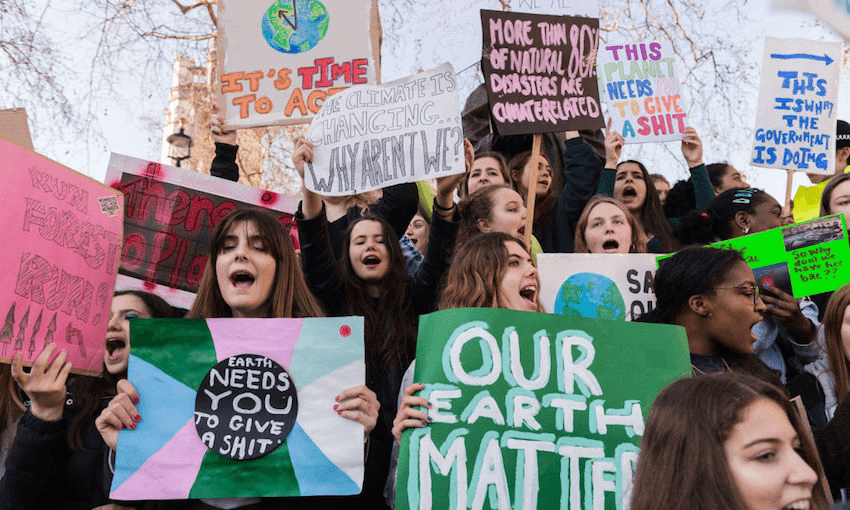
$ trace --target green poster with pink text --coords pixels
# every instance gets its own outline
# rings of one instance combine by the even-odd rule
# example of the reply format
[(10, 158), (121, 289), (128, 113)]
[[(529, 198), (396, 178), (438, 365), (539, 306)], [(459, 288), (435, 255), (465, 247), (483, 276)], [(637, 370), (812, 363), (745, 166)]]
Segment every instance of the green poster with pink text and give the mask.
[(653, 399), (668, 382), (691, 374), (685, 329), (675, 326), (603, 320), (486, 308), (443, 310), (420, 318), (414, 381), (426, 384), (419, 394), (430, 402), (428, 426), (406, 429), (401, 440), (395, 509), (526, 509), (541, 508), (622, 509), (629, 496), (645, 420)]

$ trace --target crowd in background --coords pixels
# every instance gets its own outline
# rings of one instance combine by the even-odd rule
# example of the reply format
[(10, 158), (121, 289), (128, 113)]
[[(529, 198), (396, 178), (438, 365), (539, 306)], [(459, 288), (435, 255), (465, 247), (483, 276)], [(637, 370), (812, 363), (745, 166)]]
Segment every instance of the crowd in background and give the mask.
[[(762, 190), (750, 188), (741, 173), (717, 155), (706, 165), (698, 129), (687, 127), (681, 141), (682, 159), (691, 177), (672, 184), (637, 160), (621, 160), (624, 138), (614, 130), (544, 134), (536, 181), (532, 183), (532, 136), (503, 137), (490, 133), (480, 104), (467, 104), (464, 117), (466, 173), (438, 178), (435, 189), (424, 183), (391, 185), (378, 192), (346, 197), (322, 197), (304, 187), (296, 216), (300, 253), (296, 253), (288, 231), (271, 214), (260, 210), (238, 210), (225, 217), (213, 230), (207, 266), (191, 310), (175, 310), (156, 295), (134, 291), (115, 292), (105, 343), (103, 378), (73, 376), (62, 352), (50, 363), (56, 346), (50, 344), (27, 371), (18, 356), (12, 364), (0, 366), (0, 427), (2, 434), (0, 509), (185, 508), (392, 508), (398, 442), (404, 428), (428, 426), (428, 401), (416, 395), (424, 386), (412, 379), (419, 316), (438, 309), (488, 307), (544, 313), (535, 258), (538, 253), (674, 253), (654, 276), (655, 308), (637, 320), (685, 327), (694, 378), (677, 381), (663, 391), (649, 413), (631, 499), (633, 509), (707, 508), (764, 509), (827, 508), (825, 482), (837, 497), (850, 483), (850, 410), (850, 285), (828, 294), (798, 299), (775, 287), (760, 286), (739, 251), (698, 247), (794, 223), (789, 209)], [(271, 499), (111, 502), (108, 497), (118, 431), (135, 429), (142, 417), (135, 406), (143, 398), (158, 398), (137, 391), (127, 376), (131, 319), (182, 317), (287, 318), (357, 315), (365, 317), (366, 384), (343, 391), (330, 405), (341, 419), (361, 422), (367, 434), (363, 491), (356, 496)], [(838, 121), (835, 175), (823, 191), (821, 215), (850, 212), (850, 177), (842, 172), (850, 161), (850, 124)], [(217, 145), (211, 175), (238, 180), (236, 132), (224, 132), (217, 118), (210, 128)], [(303, 180), (304, 165), (313, 159), (313, 145), (304, 137), (295, 139), (292, 159)], [(535, 193), (530, 245), (525, 245), (528, 194)], [(793, 396), (801, 396), (808, 414), (801, 420), (788, 403)], [(803, 419), (814, 429), (815, 445), (801, 441)]]

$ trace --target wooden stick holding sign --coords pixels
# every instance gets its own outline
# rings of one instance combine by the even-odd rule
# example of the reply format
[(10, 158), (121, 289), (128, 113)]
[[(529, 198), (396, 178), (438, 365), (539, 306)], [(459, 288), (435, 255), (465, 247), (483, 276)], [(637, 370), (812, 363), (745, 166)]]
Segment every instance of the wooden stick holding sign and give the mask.
[(526, 199), (527, 207), (527, 216), (524, 237), (524, 243), (530, 251), (533, 226), (535, 205), (538, 174), (538, 167), (540, 156), (540, 152), (542, 137), (540, 133), (533, 134), (533, 141), (531, 159), (531, 173), (529, 177), (529, 182)]
[(819, 477), (822, 481), (822, 486), (825, 498), (830, 508), (834, 503), (831, 491), (821, 461), (820, 463), (819, 455), (810, 424), (805, 406), (800, 396), (796, 396), (790, 400), (797, 415), (798, 421), (800, 425), (800, 441), (807, 444), (810, 450), (814, 452), (818, 455), (818, 462), (815, 468)]
[(791, 206), (792, 192), (792, 184), (794, 173), (794, 169), (786, 169), (787, 174), (786, 187), (786, 192), (784, 206), (786, 210), (790, 210)]

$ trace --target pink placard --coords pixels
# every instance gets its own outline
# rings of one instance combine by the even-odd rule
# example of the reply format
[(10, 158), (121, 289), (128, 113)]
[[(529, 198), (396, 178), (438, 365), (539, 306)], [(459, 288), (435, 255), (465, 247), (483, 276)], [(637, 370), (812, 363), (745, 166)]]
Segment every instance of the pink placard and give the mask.
[(121, 193), (57, 163), (0, 139), (0, 216), (8, 244), (0, 252), (0, 263), (5, 269), (0, 274), (0, 362), (8, 363), (19, 350), (28, 366), (49, 343), (56, 343), (60, 349), (66, 349), (75, 373), (101, 374), (104, 342), (120, 253), (122, 235), (123, 197)]

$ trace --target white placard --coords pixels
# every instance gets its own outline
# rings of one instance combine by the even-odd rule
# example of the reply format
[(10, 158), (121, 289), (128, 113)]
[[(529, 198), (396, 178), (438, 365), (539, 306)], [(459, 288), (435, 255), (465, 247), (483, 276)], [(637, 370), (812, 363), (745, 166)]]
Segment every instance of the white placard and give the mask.
[(463, 138), (455, 74), (448, 63), (438, 68), (383, 85), (354, 87), (328, 99), (313, 121), (307, 135), (314, 145), (314, 160), (306, 167), (304, 180), (308, 189), (325, 196), (339, 196), (355, 194), (398, 184), (465, 172)]
[(654, 281), (657, 254), (537, 254), (537, 261), (541, 282), (541, 301), (548, 312), (557, 314), (614, 320), (632, 320), (655, 307)]
[(780, 39), (768, 37), (765, 41), (757, 116), (750, 164), (755, 166), (779, 168), (818, 174), (832, 174), (834, 170), (837, 105), (842, 44), (800, 39)]
[(687, 106), (680, 93), (679, 68), (670, 41), (645, 41), (616, 44), (601, 44), (598, 52), (597, 71), (600, 81), (600, 96), (605, 98), (608, 106), (608, 115), (612, 122), (612, 129), (622, 133), (626, 143), (681, 141), (687, 122)]
[(219, 0), (216, 83), (219, 109), (226, 115), (225, 129), (235, 129), (282, 124), (306, 123), (318, 112), (326, 98), (350, 86), (375, 82), (377, 73), (371, 32), (372, 0)]

